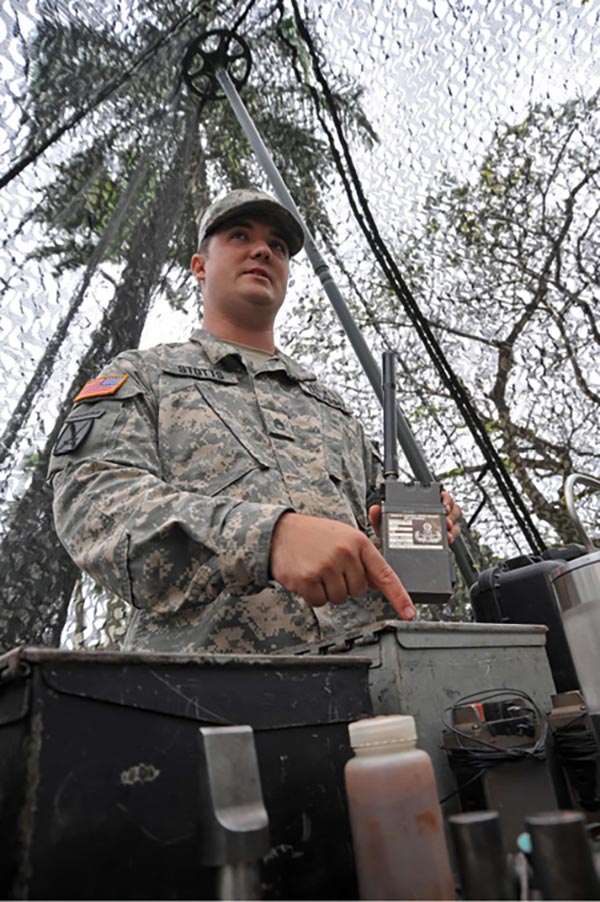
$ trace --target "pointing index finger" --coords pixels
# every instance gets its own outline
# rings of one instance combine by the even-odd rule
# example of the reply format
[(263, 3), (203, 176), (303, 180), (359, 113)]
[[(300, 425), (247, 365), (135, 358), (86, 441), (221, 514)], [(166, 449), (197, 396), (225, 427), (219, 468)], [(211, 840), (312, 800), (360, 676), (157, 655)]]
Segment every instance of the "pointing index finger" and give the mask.
[(408, 593), (397, 575), (373, 545), (369, 543), (361, 553), (361, 559), (366, 572), (368, 582), (371, 587), (382, 592), (402, 619), (407, 620), (412, 620), (416, 613), (414, 605)]

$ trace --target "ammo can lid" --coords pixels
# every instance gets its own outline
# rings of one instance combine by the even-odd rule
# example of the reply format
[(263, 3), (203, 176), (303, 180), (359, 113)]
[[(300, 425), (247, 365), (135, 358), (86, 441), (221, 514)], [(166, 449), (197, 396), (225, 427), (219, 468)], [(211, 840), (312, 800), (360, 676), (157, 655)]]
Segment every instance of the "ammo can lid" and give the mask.
[(417, 738), (416, 726), (414, 717), (406, 715), (384, 715), (376, 717), (358, 720), (348, 725), (350, 740), (353, 749), (371, 746), (379, 746), (400, 743), (415, 743)]

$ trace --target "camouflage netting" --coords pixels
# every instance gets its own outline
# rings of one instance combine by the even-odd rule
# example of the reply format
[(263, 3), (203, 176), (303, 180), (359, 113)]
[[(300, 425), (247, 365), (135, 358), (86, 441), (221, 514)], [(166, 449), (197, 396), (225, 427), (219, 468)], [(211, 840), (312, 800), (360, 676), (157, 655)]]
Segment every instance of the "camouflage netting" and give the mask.
[[(56, 429), (78, 387), (121, 348), (183, 338), (201, 321), (197, 296), (187, 273), (198, 211), (223, 188), (251, 183), (268, 186), (225, 100), (200, 102), (181, 83), (181, 64), (188, 42), (208, 28), (236, 28), (251, 46), (253, 67), (242, 95), (377, 357), (385, 347), (397, 351), (402, 406), (433, 470), (461, 501), (471, 528), (474, 563), (576, 539), (564, 508), (561, 482), (568, 471), (600, 476), (599, 420), (600, 270), (598, 119), (600, 76), (598, 2), (340, 0), (300, 6), (298, 0), (231, 2), (154, 0), (93, 4), (7, 0), (0, 13), (3, 81), (0, 198), (2, 220), (1, 323), (4, 389), (0, 406), (2, 648), (22, 641), (91, 646), (118, 644), (128, 612), (76, 573), (53, 534), (44, 476)], [(377, 403), (306, 261), (294, 263), (288, 312), (280, 325), (279, 342), (344, 394), (376, 439), (381, 427)], [(578, 501), (587, 529), (598, 535), (597, 501), (589, 492)]]

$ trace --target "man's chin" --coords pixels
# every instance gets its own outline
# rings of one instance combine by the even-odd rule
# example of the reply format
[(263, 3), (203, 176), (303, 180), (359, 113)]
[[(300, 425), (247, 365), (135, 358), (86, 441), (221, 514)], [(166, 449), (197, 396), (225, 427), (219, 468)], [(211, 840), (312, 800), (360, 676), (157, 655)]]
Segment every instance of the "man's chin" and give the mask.
[(266, 291), (254, 290), (256, 291), (245, 292), (244, 298), (247, 302), (252, 304), (257, 307), (264, 308), (270, 308), (277, 312), (283, 303), (283, 299), (276, 298), (271, 291), (265, 290)]

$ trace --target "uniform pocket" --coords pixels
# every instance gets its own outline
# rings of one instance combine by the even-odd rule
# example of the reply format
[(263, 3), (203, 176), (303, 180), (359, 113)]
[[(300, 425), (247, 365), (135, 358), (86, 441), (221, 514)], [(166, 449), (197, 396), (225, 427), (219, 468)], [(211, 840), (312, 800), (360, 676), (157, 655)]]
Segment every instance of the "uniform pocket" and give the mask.
[(179, 487), (210, 496), (219, 494), (243, 480), (250, 472), (272, 466), (267, 450), (259, 446), (252, 433), (257, 431), (257, 424), (249, 423), (243, 395), (236, 384), (220, 384), (197, 378), (184, 378), (164, 373), (161, 379), (161, 393), (159, 435), (159, 453), (166, 478)]

